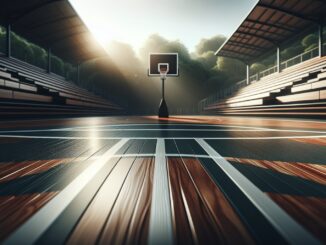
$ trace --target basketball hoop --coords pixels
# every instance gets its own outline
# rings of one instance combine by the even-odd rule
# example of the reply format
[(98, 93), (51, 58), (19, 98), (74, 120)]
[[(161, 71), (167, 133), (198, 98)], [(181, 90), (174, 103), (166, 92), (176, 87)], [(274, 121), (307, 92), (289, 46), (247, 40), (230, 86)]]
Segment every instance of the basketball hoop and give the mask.
[(160, 73), (161, 79), (166, 79), (167, 74), (169, 71), (169, 63), (159, 63), (158, 66), (158, 72)]
[(149, 63), (148, 76), (160, 76), (160, 78), (162, 86), (162, 97), (160, 103), (158, 112), (158, 116), (161, 118), (168, 118), (169, 116), (168, 107), (165, 100), (165, 82), (168, 76), (169, 77), (175, 77), (179, 76), (178, 61), (178, 53), (150, 53), (149, 56)]

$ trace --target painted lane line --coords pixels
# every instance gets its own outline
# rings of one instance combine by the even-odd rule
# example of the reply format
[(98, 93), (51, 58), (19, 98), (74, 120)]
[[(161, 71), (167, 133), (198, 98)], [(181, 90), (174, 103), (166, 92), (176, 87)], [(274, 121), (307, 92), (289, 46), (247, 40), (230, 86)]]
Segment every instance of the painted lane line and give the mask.
[(76, 178), (50, 201), (42, 208), (38, 211), (12, 234), (5, 240), (3, 244), (9, 245), (24, 244), (34, 244), (37, 240), (50, 226), (63, 211), (78, 194), (92, 179), (118, 151), (129, 139), (122, 139), (113, 146), (99, 158), (94, 162)]
[[(146, 140), (157, 139), (157, 137), (118, 137), (120, 136), (114, 137), (94, 137), (62, 136), (48, 136), (26, 135), (7, 135), (3, 134), (5, 135), (0, 135), (0, 138), (15, 138), (38, 139), (56, 139), (79, 140), (106, 140), (123, 139), (127, 139)], [(326, 134), (321, 134), (323, 135), (309, 135), (299, 136), (301, 135), (295, 136), (281, 136), (259, 137), (207, 137), (202, 139), (209, 140), (263, 140), (286, 139), (299, 139), (322, 138), (326, 138)], [(158, 137), (161, 139), (170, 139), (183, 140), (192, 139), (194, 138), (190, 136), (188, 137), (176, 137), (170, 136), (172, 137)]]
[[(129, 129), (123, 128), (125, 129), (99, 129), (101, 130), (95, 129), (96, 130), (88, 129), (81, 129), (73, 130), (71, 131), (78, 132), (117, 132), (115, 131), (121, 132), (121, 130), (126, 131), (136, 131), (134, 132), (143, 131), (188, 131), (192, 132), (191, 131), (205, 132), (206, 131), (211, 132), (218, 131), (216, 132), (222, 131), (226, 131), (235, 132), (240, 131), (238, 132), (243, 132), (250, 131), (248, 132), (254, 131), (252, 132), (269, 131), (273, 131), (275, 130), (265, 129), (205, 129), (177, 128), (168, 128), (164, 129), (156, 128), (155, 129), (151, 128), (135, 128), (137, 129), (127, 128)], [(326, 131), (323, 132), (326, 133)]]
[[(125, 129), (124, 127), (123, 130), (127, 131), (156, 131), (160, 130), (165, 131), (178, 131), (176, 130), (185, 131), (239, 131), (249, 131), (247, 132), (254, 131), (252, 132), (258, 131), (256, 132), (263, 131), (270, 131), (291, 132), (297, 132), (318, 133), (326, 133), (326, 131), (309, 130), (291, 129), (281, 129), (264, 127), (242, 126), (220, 125), (201, 125), (192, 124), (188, 125), (181, 125), (183, 126), (207, 127), (216, 127), (235, 128), (239, 128), (234, 130), (228, 129), (202, 129), (180, 128), (170, 128), (166, 129), (154, 128), (131, 128)], [(113, 128), (95, 129), (91, 127), (87, 128), (83, 128), (73, 128), (69, 129), (69, 131), (101, 131), (99, 132), (106, 131), (118, 131), (122, 129), (122, 128)], [(175, 124), (171, 124), (168, 126), (181, 126)], [(5, 132), (19, 132), (17, 131), (2, 131)], [(54, 131), (56, 130), (52, 130), (50, 131)], [(63, 130), (63, 131), (67, 131), (67, 130)], [(2, 133), (1, 130), (0, 133)], [(62, 130), (57, 130), (60, 131)]]
[[(159, 129), (155, 129), (141, 128), (143, 129), (137, 128), (139, 129), (123, 129), (123, 131), (136, 131), (134, 132), (143, 131), (186, 131), (193, 132), (191, 131), (200, 132), (206, 132), (204, 131), (211, 132), (271, 132), (269, 131), (276, 132), (285, 132), (306, 133), (319, 133), (326, 134), (326, 131), (305, 130), (285, 129), (262, 128), (254, 129), (191, 129), (179, 128)], [(72, 130), (70, 131), (79, 132), (121, 132), (122, 129), (107, 129), (95, 130), (89, 129), (91, 130), (87, 130), (81, 129), (83, 130)]]
[[(39, 129), (32, 129), (10, 130), (0, 131), (0, 133), (24, 132), (47, 132), (68, 131), (77, 131), (81, 130), (82, 131), (104, 130), (122, 130), (120, 129), (127, 130), (133, 130), (142, 129), (136, 127), (143, 126), (154, 126), (158, 127), (162, 126), (188, 126), (201, 128), (202, 127), (215, 128), (213, 127), (220, 128), (233, 128), (259, 130), (264, 130), (267, 128), (248, 126), (244, 126), (226, 125), (222, 125), (200, 124), (129, 124), (125, 125), (119, 124), (121, 125), (107, 125), (95, 126), (75, 127), (61, 128)], [(135, 127), (130, 129), (125, 129), (125, 127)], [(155, 130), (160, 128), (153, 128)], [(179, 129), (180, 128), (176, 127), (175, 129)]]
[(131, 157), (138, 157), (142, 158), (149, 157), (155, 157), (155, 156), (154, 152), (153, 154), (148, 153), (150, 154), (146, 153), (138, 153), (140, 154), (135, 153), (132, 153), (128, 154), (115, 154), (113, 157), (121, 158), (126, 157), (124, 158)]
[[(266, 129), (191, 129), (179, 128), (159, 129), (160, 128), (154, 129), (143, 128), (133, 129), (129, 129), (131, 128), (125, 129), (126, 128), (122, 129), (72, 129), (69, 132), (121, 132), (121, 130), (126, 131), (132, 131), (136, 132), (143, 131), (186, 131), (193, 132), (191, 131), (206, 132), (204, 131), (212, 132), (216, 131), (217, 132), (223, 131), (230, 132), (249, 132), (274, 131), (276, 130)], [(19, 130), (15, 131), (1, 131), (0, 133), (24, 133), (43, 132), (68, 132), (68, 131), (69, 130)], [(326, 131), (322, 132), (326, 134)], [(315, 131), (310, 131), (313, 132)]]
[(79, 126), (67, 128), (65, 129), (74, 129), (78, 128), (82, 129), (87, 128), (94, 128), (113, 127), (128, 127), (132, 126), (136, 127), (141, 126), (186, 126), (205, 127), (220, 127), (239, 128), (250, 128), (254, 129), (255, 128), (260, 128), (258, 127), (247, 126), (235, 125), (225, 125), (215, 124), (217, 125), (211, 124), (205, 124), (199, 123), (201, 124), (187, 123), (177, 123), (161, 124), (163, 123), (157, 124), (154, 123), (150, 124), (126, 124), (102, 125), (89, 126), (85, 126), (77, 127)]
[[(215, 131), (238, 132), (236, 131), (243, 132), (247, 132), (245, 131), (252, 132), (268, 131), (283, 132), (311, 133), (326, 133), (326, 131), (309, 130), (291, 129), (280, 129), (263, 127), (243, 126), (223, 125), (185, 124), (127, 124), (125, 125), (110, 125), (92, 126), (78, 127), (62, 128), (42, 129), (20, 130), (12, 130), (0, 131), (0, 134), (7, 133), (19, 133), (42, 132), (65, 132), (69, 131), (80, 132), (100, 132), (105, 131), (112, 132), (119, 131), (123, 128), (124, 131)], [(170, 126), (182, 126), (205, 127), (209, 127), (209, 129), (196, 128), (190, 129), (192, 128), (177, 128), (179, 127), (173, 128), (125, 128), (126, 126), (130, 127), (135, 126), (161, 126), (159, 125)], [(210, 129), (213, 127), (237, 128), (233, 130), (231, 129)], [(104, 127), (107, 128), (100, 129)], [(116, 127), (118, 128), (111, 128)]]
[(265, 194), (260, 190), (234, 167), (208, 144), (205, 140), (201, 139), (196, 139), (197, 143), (211, 156), (213, 160), (217, 165), (232, 181), (246, 196), (252, 203), (264, 216), (271, 224), (283, 237), (286, 240), (291, 244), (303, 244), (303, 242), (307, 244), (320, 244), (320, 242), (314, 238), (311, 234), (295, 221), (282, 209)]
[[(181, 154), (183, 153), (177, 154), (172, 154), (166, 153), (165, 156), (168, 157), (181, 157), (198, 158), (212, 158), (211, 156), (198, 154)], [(133, 154), (117, 154), (112, 157), (116, 157), (118, 158), (125, 157), (141, 157), (139, 158), (146, 157), (153, 157), (157, 156), (154, 154), (146, 153), (142, 154), (144, 153), (136, 154), (137, 153)], [(222, 157), (215, 157), (218, 158), (224, 158)]]
[[(263, 130), (267, 130), (265, 131), (273, 130), (277, 130), (279, 129), (274, 129), (263, 127), (248, 126), (234, 125), (225, 125), (215, 124), (217, 125), (209, 124), (197, 124), (191, 123), (187, 124), (183, 123), (161, 124), (157, 124), (151, 123), (153, 124), (114, 124), (110, 125), (110, 124), (103, 125), (85, 126), (66, 127), (58, 128), (45, 129), (27, 130), (12, 130), (0, 131), (0, 133), (24, 132), (43, 132), (70, 131), (75, 131), (79, 129), (86, 130), (92, 130), (96, 128), (104, 128), (121, 127), (116, 129), (121, 129), (127, 127), (151, 126), (185, 126), (206, 127), (213, 127), (234, 128), (252, 129)], [(326, 123), (325, 121), (314, 121), (292, 120), (287, 120), (277, 119), (280, 121), (302, 122), (322, 123)], [(321, 132), (319, 131), (310, 131), (313, 132)], [(269, 119), (261, 119), (264, 120), (271, 120)]]
[(165, 143), (163, 139), (157, 139), (154, 172), (153, 181), (152, 200), (150, 214), (148, 243), (151, 245), (163, 244), (173, 244), (172, 212), (171, 209), (170, 194), (170, 190), (168, 178), (167, 164), (165, 152)]
[(199, 132), (254, 132), (282, 132), (303, 133), (326, 134), (326, 131), (306, 130), (284, 129), (263, 128), (243, 129), (205, 129), (175, 128), (161, 129), (157, 128), (153, 129), (147, 128), (139, 128), (131, 129), (133, 128), (123, 129), (118, 129), (120, 128), (112, 129), (73, 129), (73, 128), (69, 130), (56, 129), (58, 130), (51, 129), (47, 130), (40, 129), (42, 130), (30, 130), (0, 131), (1, 134), (8, 133), (22, 133), (45, 132), (68, 132), (66, 131), (73, 132), (110, 132), (121, 132), (121, 130), (130, 132), (153, 131), (177, 131), (194, 132), (192, 131)]

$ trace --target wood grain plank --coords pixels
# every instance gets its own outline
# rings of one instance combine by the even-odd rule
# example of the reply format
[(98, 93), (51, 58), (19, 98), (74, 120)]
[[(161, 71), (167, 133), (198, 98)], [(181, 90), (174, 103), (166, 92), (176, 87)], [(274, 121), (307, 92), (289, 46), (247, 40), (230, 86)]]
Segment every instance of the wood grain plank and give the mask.
[(4, 163), (0, 164), (0, 183), (3, 182), (15, 179), (21, 177), (34, 174), (38, 174), (49, 170), (54, 167), (59, 166), (57, 165), (64, 164), (73, 163), (85, 160), (93, 160), (93, 158), (85, 157), (79, 157), (75, 158), (52, 159), (46, 160), (27, 161), (19, 162), (14, 162)]
[(226, 157), (227, 160), (233, 162), (247, 164), (254, 166), (272, 170), (278, 172), (302, 178), (307, 180), (326, 185), (326, 165), (309, 163), (292, 162), (272, 161), (265, 160), (249, 159), (242, 158)]
[(67, 243), (70, 244), (94, 244), (97, 240), (114, 205), (130, 169), (133, 163), (133, 159), (121, 159), (117, 164), (112, 171), (108, 176), (106, 180), (99, 190), (97, 194), (92, 201), (75, 228)]
[(194, 159), (172, 159), (168, 162), (173, 201), (174, 226), (177, 244), (191, 243), (208, 244), (250, 244), (254, 243), (251, 237), (237, 215), (234, 210), (221, 191), (210, 178), (203, 168), (198, 160)]
[(12, 232), (21, 224), (34, 214), (38, 210), (43, 206), (57, 194), (57, 192), (47, 192), (43, 193), (39, 193), (27, 195), (15, 196), (4, 196), (0, 197), (0, 202), (1, 204), (5, 203), (7, 205), (0, 205), (0, 240), (2, 240), (8, 236)]
[(186, 158), (183, 160), (197, 187), (202, 197), (202, 199), (206, 204), (221, 234), (225, 238), (220, 242), (225, 242), (229, 244), (237, 244), (242, 243), (249, 244), (253, 243), (253, 241), (244, 225), (241, 221), (239, 217), (222, 192), (215, 184), (208, 175), (197, 159)]
[(267, 193), (274, 201), (291, 215), (295, 219), (307, 229), (324, 243), (326, 243), (326, 198), (321, 198), (300, 196), (272, 193)]
[(126, 180), (123, 186), (120, 194), (104, 227), (103, 232), (99, 240), (99, 244), (145, 244), (147, 241), (150, 209), (152, 193), (152, 183), (154, 162), (152, 158), (138, 158), (134, 163)]
[(191, 224), (188, 219), (188, 217), (182, 196), (182, 186), (180, 182), (183, 175), (182, 168), (180, 169), (181, 164), (179, 159), (175, 158), (169, 158), (168, 161), (169, 180), (170, 184), (171, 198), (171, 203), (173, 223), (174, 232), (175, 234), (176, 244), (194, 244), (193, 234)]
[[(323, 146), (326, 146), (326, 139), (324, 138), (310, 138), (305, 139), (292, 139), (290, 140), (302, 143), (311, 144)], [(326, 126), (325, 127), (326, 129)]]

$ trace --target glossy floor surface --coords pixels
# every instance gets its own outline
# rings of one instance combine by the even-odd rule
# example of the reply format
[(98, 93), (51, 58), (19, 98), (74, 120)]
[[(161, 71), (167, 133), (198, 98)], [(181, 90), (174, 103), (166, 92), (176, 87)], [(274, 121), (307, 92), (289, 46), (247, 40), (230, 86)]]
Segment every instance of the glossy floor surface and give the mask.
[(0, 242), (6, 244), (191, 244), (280, 244), (295, 243), (318, 244), (326, 243), (326, 121), (262, 118), (185, 116), (159, 120), (155, 117), (116, 117), (3, 121), (0, 125)]

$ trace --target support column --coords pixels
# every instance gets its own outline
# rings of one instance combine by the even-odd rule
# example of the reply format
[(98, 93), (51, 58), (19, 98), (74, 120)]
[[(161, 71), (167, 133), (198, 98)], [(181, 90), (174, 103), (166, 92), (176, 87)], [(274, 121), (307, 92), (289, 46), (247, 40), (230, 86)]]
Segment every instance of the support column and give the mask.
[(319, 24), (318, 33), (319, 38), (318, 41), (319, 57), (325, 56), (324, 55), (323, 44), (324, 40), (323, 33), (323, 24), (321, 23)]
[(51, 48), (48, 48), (48, 52), (47, 53), (48, 57), (47, 68), (47, 72), (50, 73), (51, 73)]
[(250, 64), (246, 64), (246, 84), (249, 85), (250, 83)]
[(162, 82), (162, 99), (165, 100), (165, 80), (163, 77)]
[(278, 74), (280, 71), (281, 73), (281, 69), (280, 56), (280, 48), (281, 47), (277, 46), (276, 53), (276, 66)]
[(168, 107), (165, 101), (165, 86), (164, 86), (166, 78), (163, 76), (161, 76), (162, 88), (162, 97), (159, 107), (158, 116), (161, 118), (165, 118), (169, 117)]
[(6, 55), (7, 57), (11, 57), (11, 25), (9, 24), (7, 24), (6, 29)]

